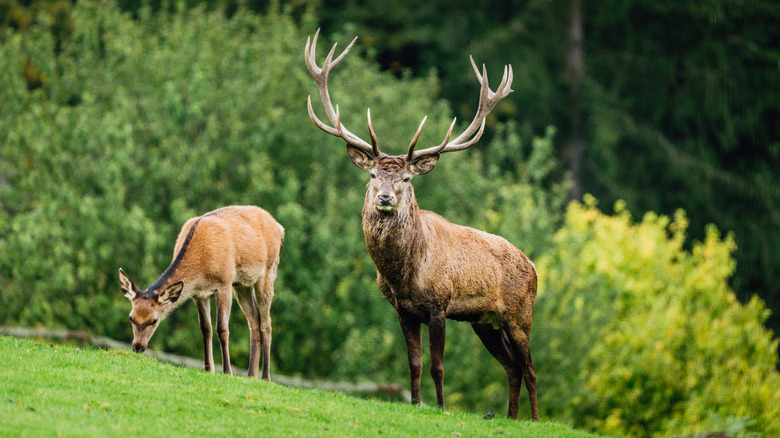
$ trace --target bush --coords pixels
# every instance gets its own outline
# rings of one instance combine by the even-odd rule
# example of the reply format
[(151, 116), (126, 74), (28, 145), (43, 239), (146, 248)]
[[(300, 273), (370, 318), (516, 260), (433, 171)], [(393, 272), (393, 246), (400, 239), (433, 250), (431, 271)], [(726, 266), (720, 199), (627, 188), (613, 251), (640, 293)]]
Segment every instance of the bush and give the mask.
[(690, 250), (685, 250), (687, 219), (681, 211), (671, 220), (648, 212), (640, 223), (634, 223), (621, 203), (616, 204), (616, 216), (606, 216), (595, 207), (595, 200), (588, 198), (585, 204), (570, 204), (564, 225), (555, 235), (555, 250), (541, 258), (539, 265), (543, 284), (537, 306), (535, 340), (546, 344), (537, 357), (538, 369), (553, 370), (555, 375), (540, 373), (540, 406), (562, 413), (570, 422), (606, 433), (640, 435), (697, 433), (724, 429), (729, 425), (742, 425), (747, 432), (754, 426), (771, 437), (780, 432), (780, 392), (780, 377), (775, 368), (777, 344), (762, 324), (769, 314), (757, 297), (742, 306), (727, 284), (736, 267), (732, 256), (735, 246), (732, 236), (722, 238), (714, 227), (709, 227), (704, 242), (694, 242)]

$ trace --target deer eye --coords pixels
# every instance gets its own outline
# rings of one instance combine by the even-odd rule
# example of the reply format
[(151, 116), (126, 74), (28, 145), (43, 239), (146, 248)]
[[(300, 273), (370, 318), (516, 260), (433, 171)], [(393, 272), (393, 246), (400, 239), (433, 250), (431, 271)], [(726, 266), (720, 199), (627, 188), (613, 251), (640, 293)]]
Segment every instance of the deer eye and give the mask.
[(376, 178), (376, 173), (372, 171), (370, 172), (370, 176), (373, 180), (373, 178)]
[(150, 325), (154, 325), (157, 324), (158, 320), (159, 319), (154, 319), (151, 323)]
[(405, 175), (403, 178), (403, 182), (409, 182), (411, 180), (411, 176), (409, 175)]

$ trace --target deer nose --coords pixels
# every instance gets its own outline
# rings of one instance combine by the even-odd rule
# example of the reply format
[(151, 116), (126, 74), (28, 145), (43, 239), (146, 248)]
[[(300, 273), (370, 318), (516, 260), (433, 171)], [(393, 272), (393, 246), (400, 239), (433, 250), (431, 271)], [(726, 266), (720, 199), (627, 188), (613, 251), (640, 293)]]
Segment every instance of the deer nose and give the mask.
[(134, 344), (132, 348), (136, 353), (140, 353), (144, 352), (146, 348), (144, 345), (138, 344)]
[(388, 206), (392, 205), (393, 198), (389, 195), (381, 194), (377, 197), (380, 206)]

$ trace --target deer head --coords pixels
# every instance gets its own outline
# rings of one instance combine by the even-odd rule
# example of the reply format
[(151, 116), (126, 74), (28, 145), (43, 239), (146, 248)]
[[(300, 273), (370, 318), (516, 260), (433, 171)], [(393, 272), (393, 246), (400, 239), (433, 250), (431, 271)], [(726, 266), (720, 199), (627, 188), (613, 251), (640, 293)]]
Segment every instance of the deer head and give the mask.
[(160, 322), (171, 309), (179, 298), (183, 287), (183, 282), (179, 281), (167, 287), (161, 292), (156, 291), (154, 285), (144, 291), (139, 290), (120, 267), (119, 272), (120, 286), (122, 293), (132, 302), (132, 308), (129, 318), (132, 324), (134, 337), (132, 345), (135, 352), (145, 352), (149, 341), (156, 330)]
[(513, 74), (511, 65), (505, 66), (502, 81), (494, 93), (489, 87), (487, 73), (484, 64), (481, 73), (470, 56), (471, 63), (481, 87), (478, 107), (475, 117), (466, 129), (454, 139), (450, 140), (456, 120), (452, 122), (443, 142), (439, 145), (416, 151), (415, 148), (427, 116), (423, 118), (411, 142), (405, 155), (389, 156), (380, 152), (377, 137), (372, 126), (370, 109), (367, 110), (368, 129), (371, 140), (371, 145), (349, 131), (341, 122), (338, 106), (334, 108), (328, 92), (327, 80), (331, 69), (341, 61), (356, 42), (357, 36), (339, 56), (333, 59), (337, 44), (333, 45), (321, 68), (317, 66), (315, 59), (316, 47), (319, 32), (319, 28), (313, 38), (306, 39), (305, 56), (307, 68), (317, 83), (325, 112), (331, 125), (322, 122), (314, 113), (310, 95), (307, 102), (309, 116), (316, 126), (328, 133), (346, 141), (348, 154), (355, 165), (371, 172), (371, 180), (368, 185), (367, 202), (372, 202), (377, 212), (392, 213), (414, 196), (409, 180), (415, 175), (421, 175), (431, 171), (442, 153), (464, 150), (477, 142), (483, 134), (486, 117), (500, 100), (512, 92), (511, 85)]

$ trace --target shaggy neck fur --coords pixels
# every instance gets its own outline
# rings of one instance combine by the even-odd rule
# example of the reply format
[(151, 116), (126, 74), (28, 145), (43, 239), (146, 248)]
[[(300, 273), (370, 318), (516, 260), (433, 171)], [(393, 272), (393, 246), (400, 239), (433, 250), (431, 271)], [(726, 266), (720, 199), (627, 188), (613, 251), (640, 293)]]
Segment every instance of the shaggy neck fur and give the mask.
[(420, 210), (415, 198), (413, 189), (410, 185), (408, 190), (396, 209), (389, 213), (377, 211), (370, 196), (366, 197), (363, 212), (363, 229), (369, 254), (374, 261), (378, 271), (392, 284), (397, 285), (409, 284), (408, 280), (412, 278), (415, 272), (414, 265), (410, 260), (419, 260), (420, 255), (425, 252), (426, 242), (422, 235), (423, 231), (420, 216)]

